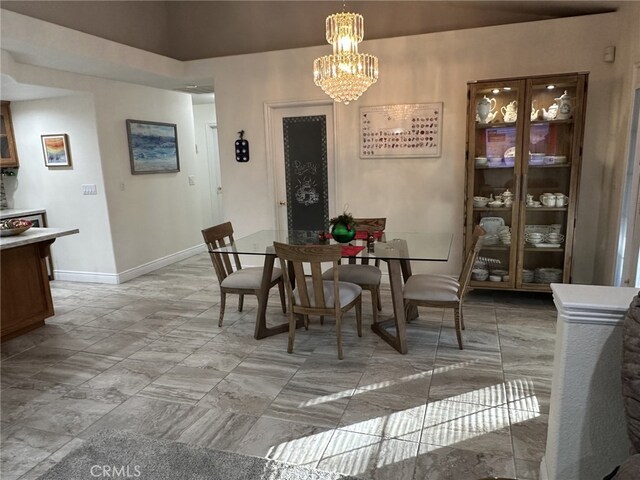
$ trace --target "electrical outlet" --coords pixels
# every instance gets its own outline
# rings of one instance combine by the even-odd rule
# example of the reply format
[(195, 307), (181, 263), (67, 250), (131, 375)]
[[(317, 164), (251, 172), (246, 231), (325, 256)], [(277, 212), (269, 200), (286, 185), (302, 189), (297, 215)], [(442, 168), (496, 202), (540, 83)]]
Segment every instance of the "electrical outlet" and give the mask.
[(120, 191), (124, 191), (125, 189), (125, 182), (120, 182), (119, 187)]
[(97, 195), (97, 186), (94, 184), (83, 184), (82, 187), (83, 195)]

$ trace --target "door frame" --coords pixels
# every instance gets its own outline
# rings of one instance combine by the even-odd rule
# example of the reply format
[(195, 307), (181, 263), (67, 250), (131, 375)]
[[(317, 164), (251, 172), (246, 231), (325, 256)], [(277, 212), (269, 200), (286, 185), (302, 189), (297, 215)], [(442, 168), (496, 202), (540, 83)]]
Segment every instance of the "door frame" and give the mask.
[[(264, 102), (264, 109), (266, 150), (267, 166), (267, 181), (270, 186), (273, 216), (273, 225), (276, 230), (278, 227), (286, 229), (286, 226), (279, 226), (279, 214), (277, 202), (280, 183), (285, 181), (285, 179), (278, 179), (276, 173), (278, 171), (273, 134), (273, 121), (275, 111), (279, 109), (286, 109), (299, 107), (332, 106), (333, 124), (332, 134), (333, 136), (333, 144), (332, 146), (334, 179), (328, 178), (328, 182), (332, 182), (336, 198), (339, 196), (338, 189), (338, 172), (337, 167), (338, 163), (337, 134), (338, 130), (337, 125), (337, 112), (335, 103), (331, 100), (308, 100), (306, 101)], [(329, 204), (337, 205), (337, 198), (329, 199)]]
[[(222, 190), (222, 182), (220, 170), (220, 163), (219, 142), (217, 122), (207, 122), (205, 126), (205, 135), (209, 176), (211, 212), (213, 217), (213, 224), (223, 223), (224, 218), (224, 210)], [(216, 137), (216, 145), (214, 145), (213, 138), (214, 134)]]
[[(611, 285), (635, 287), (640, 274), (640, 260), (639, 256), (640, 244), (640, 226), (637, 221), (640, 210), (640, 190), (639, 186), (640, 180), (640, 125), (634, 115), (638, 114), (638, 100), (640, 93), (640, 63), (635, 63), (631, 95), (632, 106), (630, 113), (630, 120), (624, 157), (627, 161), (623, 183), (621, 209), (618, 221), (618, 233), (614, 277)], [(635, 144), (631, 143), (635, 138)]]

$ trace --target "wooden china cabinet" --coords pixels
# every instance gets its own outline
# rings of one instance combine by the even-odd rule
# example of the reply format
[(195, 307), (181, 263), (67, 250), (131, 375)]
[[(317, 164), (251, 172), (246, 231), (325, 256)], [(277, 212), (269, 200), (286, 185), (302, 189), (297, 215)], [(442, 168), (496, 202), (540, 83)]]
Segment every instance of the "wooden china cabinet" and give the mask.
[(465, 253), (468, 249), (475, 224), (483, 226), (488, 233), (472, 274), (471, 287), (544, 292), (550, 291), (549, 283), (570, 283), (575, 221), (581, 160), (588, 73), (571, 73), (543, 76), (476, 81), (468, 83), (468, 109), (465, 205)]

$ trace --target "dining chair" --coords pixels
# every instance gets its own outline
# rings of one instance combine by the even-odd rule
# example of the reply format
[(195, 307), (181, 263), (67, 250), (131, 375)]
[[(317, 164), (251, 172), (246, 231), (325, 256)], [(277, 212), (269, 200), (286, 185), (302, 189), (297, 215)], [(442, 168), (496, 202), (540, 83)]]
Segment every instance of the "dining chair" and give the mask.
[[(233, 241), (233, 228), (231, 222), (227, 222), (201, 231), (217, 276), (221, 292), (220, 313), (218, 327), (222, 327), (226, 301), (226, 294), (239, 294), (238, 312), (242, 312), (243, 308), (244, 296), (248, 294), (253, 295), (260, 299), (262, 295), (268, 295), (270, 290), (273, 286), (278, 285), (283, 313), (286, 313), (286, 303), (284, 285), (284, 280), (281, 269), (274, 267), (271, 279), (266, 289), (263, 291), (262, 281), (263, 267), (255, 267), (243, 268), (238, 254), (234, 252), (229, 254), (216, 251), (216, 249), (231, 245)], [(230, 259), (233, 258), (233, 265)]]
[(472, 235), (471, 247), (466, 256), (461, 273), (458, 278), (445, 275), (433, 274), (416, 274), (409, 277), (405, 284), (403, 291), (404, 305), (406, 318), (409, 318), (409, 312), (411, 308), (420, 306), (427, 307), (438, 307), (453, 308), (456, 334), (459, 348), (463, 350), (462, 334), (461, 330), (465, 329), (462, 308), (463, 301), (470, 281), (472, 268), (478, 253), (482, 247), (483, 236), (487, 233), (480, 226), (476, 226)]
[[(343, 360), (342, 337), (341, 327), (343, 314), (355, 306), (358, 337), (362, 337), (361, 298), (362, 288), (356, 284), (340, 281), (338, 263), (341, 257), (341, 245), (318, 245), (306, 246), (290, 245), (274, 242), (275, 251), (282, 264), (288, 300), (289, 322), (288, 353), (293, 353), (297, 316), (303, 316), (305, 328), (308, 329), (310, 315), (331, 315), (335, 317), (336, 327), (338, 358)], [(322, 273), (322, 263), (333, 263), (333, 274), (330, 280), (324, 279)], [(305, 276), (305, 267), (311, 272), (311, 276)], [(295, 278), (289, 278), (291, 273)]]
[[(380, 259), (375, 259), (375, 265), (369, 265), (369, 257), (362, 257), (359, 263), (355, 263), (356, 259), (352, 258), (348, 264), (340, 264), (338, 267), (340, 280), (359, 285), (361, 288), (370, 292), (372, 303), (373, 323), (377, 323), (378, 315), (378, 311), (382, 310), (380, 291), (380, 287), (382, 274), (379, 267), (380, 263)], [(386, 218), (356, 218), (356, 231), (364, 231), (368, 234), (384, 231), (386, 226)], [(331, 268), (323, 273), (323, 278), (328, 279), (332, 278), (333, 272)]]

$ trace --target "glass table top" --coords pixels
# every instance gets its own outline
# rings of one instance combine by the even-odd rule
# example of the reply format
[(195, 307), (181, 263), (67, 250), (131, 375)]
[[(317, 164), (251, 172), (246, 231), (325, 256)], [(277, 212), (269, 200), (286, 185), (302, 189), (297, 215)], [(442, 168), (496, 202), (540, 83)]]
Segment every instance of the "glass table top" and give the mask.
[[(371, 248), (368, 247), (366, 239), (354, 239), (349, 244), (355, 246), (364, 246), (356, 257), (367, 257), (388, 260), (398, 259), (403, 260), (448, 261), (454, 235), (443, 233), (428, 233), (385, 231), (380, 238), (376, 238)], [(263, 230), (235, 240), (233, 244), (216, 250), (236, 253), (246, 255), (257, 255), (274, 254), (273, 241), (295, 245), (332, 244), (338, 244), (333, 240), (320, 241), (318, 231)]]

